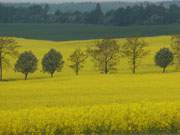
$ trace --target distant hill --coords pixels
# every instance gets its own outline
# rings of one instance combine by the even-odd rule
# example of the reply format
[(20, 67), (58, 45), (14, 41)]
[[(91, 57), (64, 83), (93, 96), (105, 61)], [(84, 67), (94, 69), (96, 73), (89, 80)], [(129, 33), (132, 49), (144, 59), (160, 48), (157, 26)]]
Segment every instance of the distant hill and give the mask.
[[(83, 3), (69, 3), (53, 4), (49, 4), (50, 8), (50, 12), (53, 12), (57, 10), (58, 9), (63, 12), (72, 12), (76, 11), (85, 12), (93, 10), (95, 8), (96, 4), (95, 2), (85, 2)], [(147, 3), (151, 3), (149, 2), (102, 2), (100, 3), (103, 11), (105, 12), (109, 11), (113, 9), (116, 9), (120, 7), (124, 7), (137, 5), (142, 4), (146, 5)], [(175, 0), (171, 1), (155, 2), (158, 4), (162, 4), (167, 7), (170, 5), (175, 4), (180, 6), (180, 0)], [(33, 5), (32, 3), (6, 3), (6, 5), (18, 7), (27, 7)], [(44, 5), (46, 4), (42, 4), (40, 5)]]

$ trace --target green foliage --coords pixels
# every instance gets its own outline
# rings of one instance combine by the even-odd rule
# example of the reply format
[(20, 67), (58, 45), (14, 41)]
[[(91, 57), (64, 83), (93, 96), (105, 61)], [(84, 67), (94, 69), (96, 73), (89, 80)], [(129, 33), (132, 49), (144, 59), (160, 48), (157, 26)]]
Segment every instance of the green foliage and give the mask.
[(176, 35), (171, 37), (171, 43), (172, 41), (171, 46), (171, 48), (173, 51), (175, 61), (176, 69), (177, 71), (180, 67), (180, 35)]
[(18, 51), (17, 50), (18, 46), (15, 44), (17, 44), (15, 40), (7, 37), (0, 37), (0, 80), (2, 80), (3, 66), (4, 65), (5, 65), (9, 66), (10, 64), (9, 56), (10, 57), (16, 57), (18, 55)]
[(38, 60), (34, 54), (30, 51), (27, 52), (26, 50), (24, 53), (20, 54), (20, 55), (15, 65), (15, 71), (23, 73), (25, 76), (25, 81), (27, 78), (29, 73), (33, 73), (37, 70), (37, 66)]
[(89, 52), (91, 56), (92, 56), (96, 63), (96, 65), (99, 69), (101, 72), (102, 73), (106, 74), (113, 70), (116, 70), (116, 66), (118, 61), (119, 61), (119, 46), (118, 46), (116, 41), (111, 39), (103, 39), (103, 40), (97, 43), (95, 48), (89, 49)]
[(42, 60), (42, 63), (43, 71), (51, 74), (51, 77), (53, 77), (53, 76), (56, 71), (58, 72), (62, 70), (64, 64), (63, 57), (61, 53), (56, 51), (55, 49), (51, 49), (47, 54), (45, 54)]
[(174, 57), (172, 52), (167, 48), (163, 48), (161, 49), (156, 53), (155, 57), (155, 61), (156, 65), (161, 66), (159, 67), (163, 68), (163, 72), (165, 72), (167, 66), (171, 64), (173, 60)]
[(91, 24), (102, 24), (103, 23), (103, 19), (104, 15), (102, 11), (101, 6), (98, 2), (95, 9), (95, 11), (94, 9), (91, 13), (90, 11), (85, 18), (85, 22)]
[(77, 49), (70, 55), (69, 60), (70, 60), (72, 64), (69, 66), (75, 71), (76, 75), (78, 75), (80, 70), (85, 66), (83, 65), (88, 56), (87, 55), (87, 54), (80, 49)]
[(145, 50), (145, 47), (147, 47), (147, 43), (144, 41), (138, 38), (128, 38), (127, 37), (126, 42), (121, 48), (121, 50), (122, 56), (123, 56), (127, 58), (128, 58), (129, 62), (132, 72), (133, 73), (137, 72), (136, 71), (136, 68), (139, 66), (140, 62), (140, 60), (146, 56), (147, 56), (147, 55), (149, 51)]
[[(34, 5), (34, 4), (27, 6), (22, 7), (11, 5), (6, 6), (2, 4), (0, 5), (1, 17), (0, 22), (3, 23), (63, 23), (96, 24), (104, 24), (121, 26), (134, 25), (145, 25), (143, 24), (153, 25), (172, 24), (179, 23), (180, 17), (179, 18), (180, 7), (176, 5), (170, 5), (166, 6), (163, 4), (158, 4), (152, 3), (150, 4), (129, 4), (132, 6), (120, 6), (120, 7), (104, 13), (104, 16), (103, 14), (100, 3), (96, 5), (95, 9), (91, 10), (87, 12), (80, 12), (81, 7), (76, 11), (72, 12), (74, 11), (60, 12), (58, 8), (57, 11), (52, 12), (51, 10), (50, 12), (50, 7), (47, 5)], [(93, 3), (89, 8), (93, 7), (94, 9)], [(84, 5), (84, 3), (82, 7), (86, 6)], [(75, 6), (74, 3), (73, 6)]]

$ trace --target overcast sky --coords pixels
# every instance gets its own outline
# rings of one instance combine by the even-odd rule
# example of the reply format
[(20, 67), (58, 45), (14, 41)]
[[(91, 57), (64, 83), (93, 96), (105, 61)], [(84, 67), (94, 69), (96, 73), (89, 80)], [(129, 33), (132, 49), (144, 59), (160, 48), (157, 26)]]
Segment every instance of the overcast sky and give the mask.
[(39, 2), (43, 3), (41, 2), (48, 3), (56, 3), (71, 2), (86, 2), (89, 1), (87, 2), (91, 1), (96, 2), (100, 1), (98, 2), (103, 1), (134, 1), (132, 2), (141, 1), (155, 1), (153, 2), (158, 1), (167, 1), (165, 0), (0, 0), (0, 2), (7, 2), (5, 3), (12, 2), (32, 2), (30, 3)]

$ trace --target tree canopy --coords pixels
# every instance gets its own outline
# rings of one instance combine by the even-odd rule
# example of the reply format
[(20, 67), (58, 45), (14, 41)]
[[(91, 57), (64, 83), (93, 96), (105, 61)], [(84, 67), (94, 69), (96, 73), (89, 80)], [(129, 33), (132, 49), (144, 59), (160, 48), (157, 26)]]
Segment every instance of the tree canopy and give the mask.
[(156, 25), (169, 24), (180, 23), (180, 17), (179, 15), (180, 11), (180, 7), (177, 5), (169, 5), (168, 7), (164, 6), (161, 4), (152, 4), (152, 3), (122, 7), (103, 13), (101, 7), (101, 6), (98, 2), (94, 10), (86, 12), (77, 11), (69, 12), (62, 12), (62, 11), (58, 9), (54, 12), (50, 12), (49, 7), (48, 5), (33, 5), (25, 7), (20, 7), (8, 6), (1, 4), (0, 5), (0, 23), (71, 23), (92, 24), (115, 25), (119, 26), (134, 25)]
[(147, 55), (149, 51), (144, 49), (147, 47), (147, 43), (143, 40), (139, 38), (127, 38), (125, 43), (121, 48), (121, 52), (122, 56), (126, 57), (127, 59), (128, 57), (128, 61), (130, 65), (130, 67), (132, 71), (132, 73), (136, 73), (136, 69), (139, 65), (142, 58), (143, 58)]
[(89, 52), (89, 53), (92, 57), (96, 64), (95, 65), (97, 66), (101, 73), (107, 74), (111, 71), (116, 70), (116, 67), (119, 60), (119, 47), (116, 41), (112, 39), (104, 39), (101, 41), (97, 42), (96, 46), (94, 47), (96, 48), (90, 48), (88, 52)]
[(38, 60), (34, 54), (30, 51), (26, 51), (22, 53), (21, 53), (15, 65), (15, 71), (23, 73), (25, 76), (24, 80), (25, 79), (26, 81), (29, 73), (33, 73), (37, 70), (37, 66)]
[(10, 57), (14, 57), (18, 55), (18, 50), (16, 49), (20, 46), (18, 46), (16, 41), (14, 39), (6, 37), (0, 37), (0, 80), (2, 80), (3, 72), (3, 66), (5, 65), (9, 66), (10, 64), (9, 56)]
[(80, 70), (85, 66), (83, 65), (85, 61), (88, 57), (89, 56), (85, 53), (87, 52), (84, 52), (80, 49), (79, 48), (77, 49), (69, 56), (69, 60), (71, 63), (70, 67), (75, 71), (76, 75), (78, 75)]
[(161, 49), (156, 53), (155, 57), (155, 61), (156, 65), (157, 65), (163, 69), (163, 74), (166, 70), (167, 66), (168, 66), (172, 63), (174, 58), (173, 54), (170, 50), (169, 48), (163, 48)]
[(172, 35), (171, 42), (172, 40), (171, 47), (172, 51), (173, 51), (175, 62), (174, 64), (176, 65), (176, 70), (179, 70), (180, 68), (180, 35), (174, 35), (173, 37)]
[(58, 72), (62, 70), (64, 63), (62, 54), (54, 49), (52, 49), (46, 54), (45, 54), (42, 60), (42, 65), (43, 71), (48, 73), (52, 75), (51, 76), (52, 78), (54, 74), (57, 70)]

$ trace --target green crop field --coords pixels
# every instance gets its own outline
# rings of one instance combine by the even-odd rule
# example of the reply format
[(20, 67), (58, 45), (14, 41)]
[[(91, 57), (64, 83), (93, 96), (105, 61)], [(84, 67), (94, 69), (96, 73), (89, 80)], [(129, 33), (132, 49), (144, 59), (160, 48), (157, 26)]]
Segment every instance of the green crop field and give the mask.
[(0, 24), (0, 36), (10, 36), (28, 38), (32, 39), (51, 40), (55, 41), (74, 40), (78, 40), (95, 39), (108, 37), (117, 38), (121, 37), (138, 36), (149, 36), (166, 35), (179, 34), (180, 28), (180, 24), (162, 25), (156, 25), (128, 26), (121, 27), (111, 26), (88, 25), (78, 24), (30, 24), (26, 23), (28, 24)]
[[(29, 76), (29, 80), (25, 81), (22, 79), (24, 78), (23, 74), (14, 72), (12, 67), (6, 69), (3, 74), (5, 81), (0, 82), (0, 134), (75, 134), (104, 133), (108, 134), (151, 133), (179, 133), (180, 129), (180, 107), (180, 73), (178, 73), (173, 65), (168, 68), (165, 74), (161, 73), (161, 69), (154, 64), (154, 53), (163, 47), (169, 47), (170, 43), (170, 36), (158, 36), (156, 37), (150, 37), (142, 38), (150, 45), (146, 48), (152, 52), (147, 57), (143, 59), (141, 64), (137, 70), (137, 74), (135, 75), (131, 74), (128, 64), (127, 59), (121, 58), (119, 63), (117, 72), (106, 75), (102, 75), (94, 68), (93, 63), (90, 58), (87, 61), (84, 68), (78, 77), (69, 67), (68, 57), (74, 49), (79, 48), (85, 49), (95, 44), (97, 40), (67, 41), (61, 42), (15, 38), (18, 43), (21, 47), (20, 52), (27, 50), (31, 50), (39, 57), (39, 67), (37, 72)], [(41, 58), (50, 48), (55, 48), (63, 54), (65, 62), (62, 72), (56, 73), (54, 78), (50, 78), (49, 74), (44, 74), (41, 70)], [(123, 44), (125, 40), (123, 39), (117, 39), (119, 44)], [(11, 59), (12, 66), (16, 59)]]

